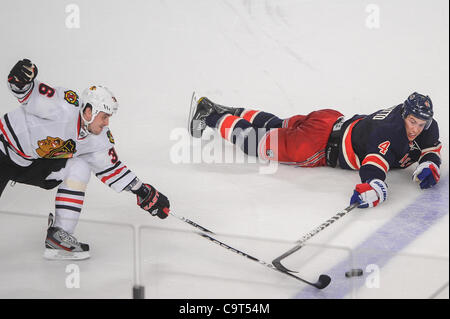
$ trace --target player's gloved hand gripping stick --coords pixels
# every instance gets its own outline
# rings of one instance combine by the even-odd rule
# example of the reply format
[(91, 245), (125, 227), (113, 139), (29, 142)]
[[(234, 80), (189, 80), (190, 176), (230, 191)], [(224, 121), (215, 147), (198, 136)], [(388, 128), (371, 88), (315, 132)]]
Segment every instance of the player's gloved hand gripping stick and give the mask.
[(170, 209), (170, 203), (167, 197), (161, 193), (156, 190), (155, 188), (148, 184), (142, 184), (137, 190), (132, 192), (136, 194), (137, 198), (137, 205), (146, 211), (147, 211), (153, 216), (157, 216), (162, 219), (166, 218), (168, 216)]
[(387, 200), (388, 188), (385, 182), (379, 179), (373, 179), (365, 183), (357, 184), (354, 191), (349, 204), (359, 203), (358, 208), (363, 208), (374, 207)]

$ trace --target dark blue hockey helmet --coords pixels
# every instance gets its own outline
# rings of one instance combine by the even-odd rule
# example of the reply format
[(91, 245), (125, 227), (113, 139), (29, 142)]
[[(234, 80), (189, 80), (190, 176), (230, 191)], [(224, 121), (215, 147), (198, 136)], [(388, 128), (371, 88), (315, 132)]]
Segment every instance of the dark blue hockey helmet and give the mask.
[(434, 113), (433, 112), (433, 107), (431, 99), (427, 96), (414, 92), (407, 99), (403, 104), (403, 110), (402, 115), (404, 119), (410, 114), (417, 118), (421, 119), (426, 121), (425, 130), (429, 128), (432, 122)]

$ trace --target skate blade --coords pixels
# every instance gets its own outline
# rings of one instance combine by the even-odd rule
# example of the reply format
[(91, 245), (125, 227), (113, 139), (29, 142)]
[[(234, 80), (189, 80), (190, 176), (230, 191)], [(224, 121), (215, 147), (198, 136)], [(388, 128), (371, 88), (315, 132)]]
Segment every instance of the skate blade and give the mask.
[(46, 248), (44, 252), (44, 253), (43, 257), (48, 260), (82, 260), (90, 258), (90, 255), (88, 251), (82, 252), (71, 252), (60, 249), (52, 249)]
[(192, 120), (195, 113), (197, 107), (198, 99), (196, 95), (196, 94), (195, 90), (192, 95), (190, 106), (190, 108), (188, 120), (188, 130), (191, 136), (195, 136), (194, 135), (192, 124)]

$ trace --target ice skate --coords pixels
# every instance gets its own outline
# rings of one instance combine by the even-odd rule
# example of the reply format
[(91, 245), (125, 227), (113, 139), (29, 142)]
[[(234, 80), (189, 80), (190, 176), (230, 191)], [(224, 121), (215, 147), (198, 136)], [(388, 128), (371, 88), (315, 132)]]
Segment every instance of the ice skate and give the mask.
[(212, 105), (215, 111), (220, 114), (224, 114), (226, 113), (237, 116), (245, 109), (243, 108), (238, 108), (225, 106), (208, 101), (212, 103)]
[(238, 111), (242, 110), (242, 108), (238, 108), (228, 107), (221, 105), (215, 103), (205, 97), (197, 98), (194, 91), (191, 102), (191, 106), (188, 124), (188, 128), (191, 136), (199, 138), (201, 137), (206, 126), (205, 120), (207, 116), (214, 112), (219, 114), (223, 114), (228, 113), (233, 115), (237, 115)]
[(200, 138), (205, 130), (206, 126), (205, 120), (207, 116), (214, 112), (211, 101), (205, 97), (198, 99), (197, 98), (194, 91), (192, 98), (188, 124), (188, 128), (189, 132), (192, 136), (196, 138)]
[(89, 244), (79, 243), (76, 238), (65, 231), (61, 228), (53, 226), (54, 222), (53, 214), (50, 214), (49, 219), (49, 226), (47, 232), (47, 236), (45, 241), (45, 245), (44, 258), (51, 260), (81, 260), (86, 259), (90, 257), (89, 250)]

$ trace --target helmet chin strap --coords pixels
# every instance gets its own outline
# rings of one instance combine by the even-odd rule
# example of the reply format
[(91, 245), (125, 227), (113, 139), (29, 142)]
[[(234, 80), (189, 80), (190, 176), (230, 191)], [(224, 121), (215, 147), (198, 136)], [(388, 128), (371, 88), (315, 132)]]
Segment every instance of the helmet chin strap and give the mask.
[(80, 129), (85, 133), (82, 135), (86, 136), (90, 134), (90, 132), (87, 126), (93, 122), (95, 118), (98, 114), (92, 115), (91, 120), (88, 121), (84, 116), (84, 112), (85, 106), (80, 112), (81, 119), (82, 119), (81, 127)]
[(89, 135), (90, 133), (88, 129), (88, 127), (89, 123), (84, 119), (83, 115), (79, 115), (81, 116), (80, 131), (80, 137), (84, 138), (85, 137)]

